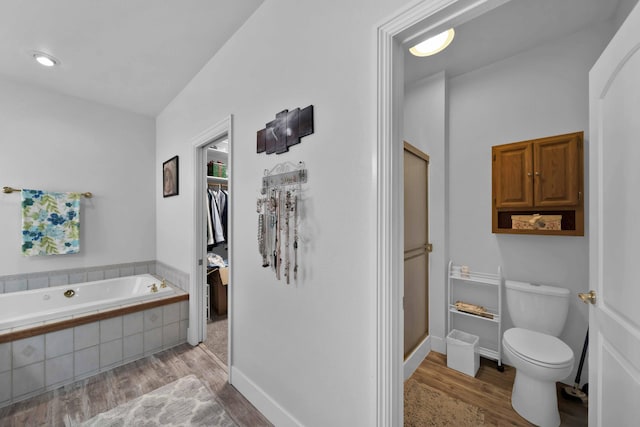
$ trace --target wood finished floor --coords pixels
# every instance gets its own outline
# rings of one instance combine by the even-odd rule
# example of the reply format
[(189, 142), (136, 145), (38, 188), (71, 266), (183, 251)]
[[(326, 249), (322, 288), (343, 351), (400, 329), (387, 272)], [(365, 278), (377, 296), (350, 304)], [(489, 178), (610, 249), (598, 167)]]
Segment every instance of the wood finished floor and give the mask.
[[(64, 426), (64, 419), (67, 414), (77, 421), (85, 420), (187, 375), (194, 374), (203, 381), (222, 404), (234, 420), (242, 427), (272, 426), (234, 387), (228, 384), (226, 366), (204, 345), (195, 347), (185, 344), (156, 355), (145, 358), (33, 398), (0, 409), (0, 427), (37, 426)], [(468, 376), (446, 367), (446, 356), (432, 351), (411, 377), (416, 380), (484, 410), (486, 425), (509, 426), (532, 426), (511, 408), (510, 395), (515, 373), (513, 368), (506, 366), (503, 373), (498, 372), (493, 361), (482, 359), (480, 368), (475, 378)], [(587, 408), (579, 403), (568, 401), (558, 396), (562, 426), (587, 426)]]
[(207, 335), (204, 343), (211, 352), (217, 356), (224, 365), (228, 365), (228, 318), (226, 314), (224, 315), (214, 315), (213, 318), (208, 320), (207, 325)]
[[(485, 415), (485, 424), (500, 426), (533, 426), (512, 409), (510, 399), (512, 386), (515, 376), (515, 369), (506, 365), (504, 372), (499, 372), (494, 361), (481, 358), (481, 365), (475, 378), (446, 367), (446, 356), (432, 351), (421, 364), (412, 376), (413, 379), (438, 390), (452, 397), (481, 408)], [(558, 393), (559, 408), (562, 426), (572, 427), (587, 426), (587, 407), (575, 402), (566, 400)]]
[(238, 425), (247, 427), (272, 426), (264, 416), (254, 407), (232, 386), (228, 384), (226, 366), (204, 346), (191, 347), (188, 343), (142, 359), (47, 393), (0, 409), (0, 427), (45, 426), (63, 426), (66, 414), (76, 421), (83, 421), (187, 375), (194, 374), (207, 386)]

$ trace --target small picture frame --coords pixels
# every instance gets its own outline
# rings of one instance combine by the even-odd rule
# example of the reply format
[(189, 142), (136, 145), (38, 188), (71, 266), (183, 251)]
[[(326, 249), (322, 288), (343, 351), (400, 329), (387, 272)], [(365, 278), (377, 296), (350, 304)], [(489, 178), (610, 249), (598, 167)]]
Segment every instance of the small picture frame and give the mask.
[(175, 196), (179, 194), (179, 160), (178, 156), (174, 156), (174, 157), (168, 160), (163, 163), (163, 197), (168, 197)]

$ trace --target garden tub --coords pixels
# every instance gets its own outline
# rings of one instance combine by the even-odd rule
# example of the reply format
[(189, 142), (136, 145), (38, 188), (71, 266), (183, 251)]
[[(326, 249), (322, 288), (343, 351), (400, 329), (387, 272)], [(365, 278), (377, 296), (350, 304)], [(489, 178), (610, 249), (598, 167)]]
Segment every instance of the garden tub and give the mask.
[(188, 293), (148, 274), (0, 294), (0, 408), (162, 351), (186, 342), (188, 323)]
[(83, 324), (188, 299), (188, 294), (149, 274), (137, 275), (82, 283), (0, 294), (0, 343)]

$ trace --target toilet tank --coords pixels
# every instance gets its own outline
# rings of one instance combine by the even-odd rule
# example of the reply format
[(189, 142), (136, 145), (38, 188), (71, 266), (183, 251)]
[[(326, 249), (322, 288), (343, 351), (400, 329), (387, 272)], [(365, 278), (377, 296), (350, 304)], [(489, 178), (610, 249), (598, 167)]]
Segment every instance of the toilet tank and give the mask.
[(564, 288), (533, 284), (524, 282), (505, 280), (507, 309), (515, 326), (548, 334), (556, 337), (561, 333), (567, 317), (569, 302), (570, 291)]

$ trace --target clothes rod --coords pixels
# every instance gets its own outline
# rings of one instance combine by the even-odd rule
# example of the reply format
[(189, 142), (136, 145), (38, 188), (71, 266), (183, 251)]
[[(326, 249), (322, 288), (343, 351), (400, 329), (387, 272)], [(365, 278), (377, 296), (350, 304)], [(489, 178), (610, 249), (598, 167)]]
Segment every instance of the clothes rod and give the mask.
[[(22, 190), (23, 189), (11, 188), (13, 187), (4, 186), (3, 189), (3, 193), (7, 193), (9, 194), (15, 192), (21, 192)], [(83, 197), (88, 198), (92, 198), (93, 194), (90, 192), (82, 192), (84, 193), (80, 193)]]

